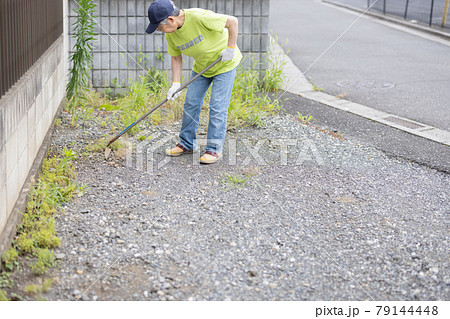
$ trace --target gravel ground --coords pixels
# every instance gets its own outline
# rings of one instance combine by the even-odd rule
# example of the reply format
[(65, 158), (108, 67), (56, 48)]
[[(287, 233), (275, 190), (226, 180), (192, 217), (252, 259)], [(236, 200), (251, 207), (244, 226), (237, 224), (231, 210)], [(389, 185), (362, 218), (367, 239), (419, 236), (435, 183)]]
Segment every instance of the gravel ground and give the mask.
[[(60, 265), (47, 276), (54, 277), (53, 289), (42, 297), (50, 300), (203, 300), (448, 300), (450, 283), (448, 225), (450, 178), (447, 174), (399, 159), (389, 157), (373, 148), (330, 135), (328, 131), (299, 122), (287, 115), (267, 118), (265, 128), (247, 128), (228, 133), (223, 162), (206, 166), (198, 164), (199, 153), (170, 159), (163, 156), (163, 148), (173, 145), (180, 124), (176, 123), (146, 132), (154, 139), (142, 142), (131, 151), (119, 150), (108, 163), (100, 152), (77, 159), (78, 181), (90, 185), (86, 194), (66, 205), (57, 219), (57, 228), (63, 244), (56, 250)], [(52, 149), (58, 149), (67, 143), (81, 155), (87, 143), (106, 132), (95, 125), (76, 129), (64, 125), (58, 127), (53, 138)], [(224, 183), (228, 176), (247, 176), (246, 184)], [(139, 152), (143, 144), (156, 151)], [(62, 115), (63, 123), (69, 122), (67, 115)]]

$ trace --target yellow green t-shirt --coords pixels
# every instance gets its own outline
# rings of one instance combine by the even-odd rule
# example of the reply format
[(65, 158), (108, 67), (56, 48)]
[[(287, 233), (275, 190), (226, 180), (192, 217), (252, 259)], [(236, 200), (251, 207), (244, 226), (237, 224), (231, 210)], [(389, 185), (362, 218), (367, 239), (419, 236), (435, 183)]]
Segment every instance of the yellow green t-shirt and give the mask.
[[(195, 61), (193, 67), (193, 71), (198, 73), (219, 58), (221, 52), (227, 48), (228, 40), (228, 31), (225, 27), (227, 16), (207, 10), (199, 9), (184, 9), (185, 19), (183, 26), (175, 32), (165, 34), (168, 45), (168, 53), (172, 56), (178, 56), (182, 53), (187, 56), (193, 57)], [(203, 74), (206, 77), (212, 77), (216, 75), (230, 71), (238, 66), (242, 58), (239, 48), (236, 48), (234, 57), (231, 61), (220, 62)]]

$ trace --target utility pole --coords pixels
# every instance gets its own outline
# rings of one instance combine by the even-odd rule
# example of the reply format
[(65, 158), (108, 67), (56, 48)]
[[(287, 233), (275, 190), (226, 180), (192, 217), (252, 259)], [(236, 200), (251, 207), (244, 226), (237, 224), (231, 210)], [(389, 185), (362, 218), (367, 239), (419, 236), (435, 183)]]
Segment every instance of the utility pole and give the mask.
[(446, 0), (446, 1), (443, 14), (442, 22), (442, 26), (444, 29), (445, 25), (446, 19), (448, 11), (449, 5), (450, 0)]

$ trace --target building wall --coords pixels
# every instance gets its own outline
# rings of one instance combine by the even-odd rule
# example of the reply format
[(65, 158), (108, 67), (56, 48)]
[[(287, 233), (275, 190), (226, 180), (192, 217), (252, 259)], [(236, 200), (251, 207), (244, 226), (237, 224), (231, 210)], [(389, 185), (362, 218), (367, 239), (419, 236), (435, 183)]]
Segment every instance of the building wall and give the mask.
[[(92, 74), (93, 87), (111, 87), (111, 80), (116, 79), (119, 84), (126, 84), (129, 78), (135, 78), (150, 67), (157, 69), (170, 69), (170, 57), (167, 53), (167, 45), (163, 34), (155, 34), (149, 35), (144, 32), (148, 23), (147, 12), (148, 6), (154, 1), (150, 0), (97, 0), (98, 18), (95, 18), (99, 24), (97, 28), (99, 35), (94, 47), (94, 60)], [(199, 7), (217, 12), (236, 16), (239, 20), (239, 31), (238, 46), (247, 57), (251, 52), (258, 62), (255, 69), (264, 69), (264, 54), (267, 50), (269, 39), (269, 0), (174, 0), (175, 4), (181, 8), (192, 8)], [(185, 62), (183, 67), (185, 76), (192, 67), (193, 59), (185, 58)], [(71, 24), (76, 20), (72, 9), (77, 6), (74, 0), (70, 0), (70, 18)], [(246, 67), (251, 63), (248, 57), (243, 63)], [(74, 46), (75, 40), (71, 38), (70, 47)]]
[[(11, 221), (16, 219), (19, 214), (14, 208), (41, 146), (65, 94), (65, 86), (67, 74), (67, 54), (64, 47), (68, 37), (61, 36), (56, 41), (13, 87), (0, 99), (0, 233), (1, 237), (0, 244), (0, 251), (10, 243), (5, 243), (4, 238), (10, 237), (6, 234), (15, 233), (15, 223)], [(67, 0), (64, 2), (64, 12), (67, 13)], [(66, 25), (68, 15), (64, 14), (64, 20)]]

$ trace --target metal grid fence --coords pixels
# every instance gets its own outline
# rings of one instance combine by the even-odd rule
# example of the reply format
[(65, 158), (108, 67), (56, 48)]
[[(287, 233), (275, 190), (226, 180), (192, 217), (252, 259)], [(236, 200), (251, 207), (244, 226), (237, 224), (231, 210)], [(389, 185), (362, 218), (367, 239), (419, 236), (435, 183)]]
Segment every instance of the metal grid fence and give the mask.
[[(170, 59), (167, 54), (167, 45), (163, 34), (146, 35), (145, 30), (148, 23), (147, 8), (154, 0), (95, 0), (97, 7), (97, 25), (98, 39), (94, 44), (93, 56), (92, 83), (95, 88), (112, 87), (114, 82), (123, 85), (127, 85), (129, 79), (135, 78), (149, 68), (168, 70), (170, 66)], [(258, 61), (264, 61), (269, 39), (269, 0), (173, 0), (179, 8), (202, 8), (225, 14), (234, 15), (239, 19), (239, 32), (238, 45), (245, 57), (251, 53)], [(74, 0), (69, 0), (69, 15), (70, 25), (76, 20), (74, 10), (77, 6)], [(185, 57), (182, 69), (186, 72), (192, 68), (193, 58)], [(74, 44), (76, 39), (70, 38), (70, 49)], [(264, 69), (263, 63), (259, 63), (256, 68)], [(246, 59), (244, 64), (249, 64), (251, 59)], [(73, 34), (72, 26), (68, 33)]]
[(60, 0), (0, 0), (0, 97), (4, 95), (28, 70), (54, 42), (63, 32), (63, 2)]

